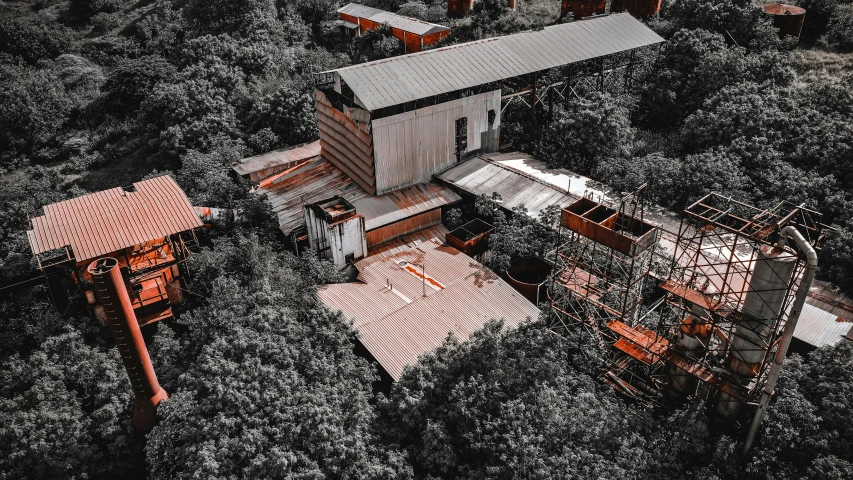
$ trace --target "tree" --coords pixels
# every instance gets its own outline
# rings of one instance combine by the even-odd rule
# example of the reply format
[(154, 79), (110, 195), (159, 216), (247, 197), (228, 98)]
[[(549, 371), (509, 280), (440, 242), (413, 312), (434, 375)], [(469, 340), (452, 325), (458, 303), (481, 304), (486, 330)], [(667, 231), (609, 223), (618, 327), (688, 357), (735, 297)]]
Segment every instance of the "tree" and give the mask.
[(0, 368), (0, 469), (10, 478), (88, 478), (106, 475), (115, 476), (127, 475), (141, 468), (142, 445), (135, 440), (130, 420), (133, 393), (116, 349), (87, 345), (79, 328), (67, 327), (65, 332), (47, 339), (35, 352), (25, 357), (14, 355), (3, 362)]
[(0, 64), (0, 165), (9, 161), (20, 153), (29, 153), (39, 157), (52, 157), (50, 151), (39, 151), (55, 140), (67, 118), (72, 106), (71, 102), (61, 82), (49, 69), (42, 69), (26, 66), (17, 66)]
[(853, 5), (844, 5), (837, 8), (833, 14), (829, 23), (826, 39), (827, 42), (834, 45), (841, 50), (846, 51), (853, 51)]
[(674, 24), (676, 28), (700, 29), (718, 33), (725, 36), (727, 42), (733, 42), (741, 46), (759, 47), (763, 48), (778, 45), (778, 32), (764, 15), (761, 6), (749, 0), (673, 0), (663, 11), (664, 16)]
[(566, 108), (555, 108), (553, 120), (546, 126), (536, 149), (536, 154), (550, 165), (567, 168), (580, 173), (588, 173), (593, 169), (596, 157), (629, 155), (635, 133), (630, 124), (629, 111), (623, 100), (605, 93), (594, 93), (589, 96), (570, 100)]
[(813, 41), (818, 39), (826, 33), (831, 20), (839, 4), (839, 0), (797, 0), (796, 4), (807, 11), (801, 35), (802, 40)]
[(404, 450), (418, 475), (427, 478), (632, 478), (638, 466), (644, 463), (644, 440), (637, 430), (642, 418), (633, 413), (614, 397), (612, 391), (570, 365), (587, 363), (579, 346), (554, 334), (538, 321), (507, 332), (501, 322), (491, 322), (462, 344), (451, 337), (433, 353), (424, 355), (417, 364), (407, 368), (386, 399), (381, 400), (379, 424), (389, 443)]
[(313, 140), (318, 137), (316, 114), (312, 95), (300, 90), (291, 83), (285, 83), (261, 98), (254, 104), (247, 117), (248, 131), (253, 132), (268, 129), (277, 136), (279, 143), (275, 146), (293, 145)]
[(223, 239), (191, 260), (195, 277), (193, 288), (198, 307), (178, 320), (186, 332), (180, 357), (186, 366), (171, 397), (160, 408), (162, 422), (150, 433), (146, 451), (152, 478), (256, 478), (261, 477), (406, 478), (407, 467), (393, 451), (379, 451), (370, 430), (374, 414), (368, 400), (376, 369), (353, 353), (354, 330), (339, 314), (332, 314), (317, 303), (314, 284), (328, 278), (333, 269), (325, 262), (301, 260), (288, 253), (281, 254), (254, 238), (240, 235)]
[(57, 23), (49, 24), (39, 16), (19, 16), (9, 13), (0, 13), (0, 51), (20, 58), (33, 65), (40, 60), (49, 60), (69, 51), (71, 46), (71, 36), (68, 29)]
[(684, 171), (680, 161), (656, 153), (637, 158), (630, 158), (620, 157), (603, 159), (597, 166), (594, 174), (595, 178), (607, 179), (609, 186), (619, 191), (630, 192), (645, 184), (644, 198), (648, 201), (663, 205), (671, 205), (679, 200), (685, 186), (683, 182)]
[(100, 95), (100, 89), (106, 79), (101, 68), (84, 57), (68, 54), (63, 54), (57, 58), (54, 64), (54, 72), (64, 86), (75, 109), (79, 110), (87, 106)]
[(110, 113), (122, 116), (134, 114), (144, 100), (158, 84), (172, 82), (176, 78), (177, 72), (174, 66), (160, 56), (153, 55), (120, 61), (116, 67), (110, 73), (103, 87), (106, 106)]

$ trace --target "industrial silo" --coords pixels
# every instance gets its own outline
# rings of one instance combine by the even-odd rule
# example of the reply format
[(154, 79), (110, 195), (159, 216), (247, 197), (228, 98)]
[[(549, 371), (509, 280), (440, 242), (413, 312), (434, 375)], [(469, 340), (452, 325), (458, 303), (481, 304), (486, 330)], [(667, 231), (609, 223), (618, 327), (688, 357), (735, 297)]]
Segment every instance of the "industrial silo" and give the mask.
[(561, 9), (561, 18), (566, 16), (568, 13), (572, 13), (575, 20), (579, 20), (585, 17), (604, 14), (606, 11), (606, 0), (562, 0)]
[(661, 6), (661, 0), (612, 0), (611, 7), (611, 13), (617, 13), (626, 11), (636, 18), (646, 19), (651, 17), (659, 11)]

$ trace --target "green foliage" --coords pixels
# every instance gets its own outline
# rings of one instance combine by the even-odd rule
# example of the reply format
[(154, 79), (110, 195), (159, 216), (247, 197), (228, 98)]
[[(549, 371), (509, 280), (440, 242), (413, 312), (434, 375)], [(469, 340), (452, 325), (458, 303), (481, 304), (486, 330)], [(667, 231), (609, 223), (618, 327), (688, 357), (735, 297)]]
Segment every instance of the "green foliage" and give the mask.
[(427, 12), (428, 9), (425, 3), (416, 1), (403, 4), (397, 12), (398, 15), (406, 16), (423, 20), (426, 20)]
[(644, 199), (662, 205), (671, 205), (679, 200), (684, 186), (682, 182), (685, 172), (680, 160), (672, 159), (656, 153), (637, 158), (630, 158), (620, 157), (603, 159), (596, 167), (594, 174), (595, 178), (611, 179), (610, 186), (620, 192), (630, 192), (635, 190), (643, 184), (647, 185)]
[(263, 129), (269, 129), (279, 139), (275, 147), (298, 144), (313, 140), (318, 137), (316, 115), (314, 105), (313, 96), (299, 89), (291, 83), (285, 83), (258, 100), (253, 106), (247, 117), (248, 131), (259, 131)]
[(49, 150), (45, 150), (57, 137), (72, 107), (72, 103), (68, 96), (62, 83), (50, 69), (0, 64), (0, 167), (20, 153), (30, 153), (34, 156), (50, 158), (52, 154)]
[(252, 237), (237, 236), (219, 241), (214, 248), (193, 257), (191, 267), (196, 274), (193, 290), (203, 303), (179, 320), (187, 331), (185, 352), (177, 355), (186, 359), (186, 370), (177, 381), (176, 392), (160, 408), (162, 420), (149, 436), (146, 451), (152, 478), (197, 478), (320, 477), (397, 478), (407, 472), (395, 453), (378, 451), (369, 429), (374, 415), (368, 401), (375, 371), (366, 361), (355, 356), (352, 350), (353, 331), (346, 321), (317, 305), (313, 284), (327, 279), (332, 267), (322, 262), (304, 262), (289, 254), (280, 254)]
[(70, 54), (63, 54), (56, 59), (53, 66), (53, 71), (62, 83), (75, 109), (79, 110), (84, 108), (97, 98), (106, 79), (102, 69), (98, 66), (84, 57)]
[(125, 116), (134, 114), (142, 102), (157, 84), (173, 82), (177, 73), (175, 67), (160, 56), (153, 55), (120, 61), (116, 67), (111, 71), (103, 88), (106, 106), (109, 112), (115, 115)]
[(646, 128), (669, 129), (679, 126), (684, 119), (700, 107), (705, 100), (727, 86), (735, 85), (743, 82), (770, 83), (776, 87), (789, 85), (794, 78), (788, 55), (777, 51), (768, 51), (749, 54), (744, 49), (727, 47), (722, 35), (702, 30), (684, 30), (677, 31), (667, 43), (656, 70), (649, 72), (649, 78), (640, 85), (640, 102), (637, 109), (637, 121)]
[(391, 35), (391, 27), (384, 25), (377, 29), (369, 30), (354, 39), (352, 43), (352, 63), (361, 63), (393, 57), (404, 53), (404, 46), (402, 42)]
[(160, 55), (166, 57), (178, 50), (185, 34), (186, 24), (182, 9), (176, 9), (171, 1), (165, 0), (158, 0), (156, 10), (143, 18), (134, 25), (135, 36), (140, 42), (147, 53)]
[(589, 173), (594, 166), (594, 161), (597, 157), (628, 155), (635, 135), (629, 119), (629, 111), (623, 99), (604, 93), (595, 93), (588, 96), (570, 99), (566, 108), (555, 108), (553, 120), (544, 129), (541, 141), (537, 144), (536, 155), (550, 165), (567, 168), (580, 173)]
[(839, 0), (797, 0), (796, 4), (806, 10), (801, 38), (808, 41), (814, 41), (818, 39), (826, 33), (831, 20), (840, 2)]
[(644, 441), (636, 430), (641, 421), (592, 378), (574, 369), (569, 365), (587, 363), (579, 346), (554, 334), (539, 322), (523, 326), (512, 332), (505, 331), (500, 322), (492, 322), (463, 344), (451, 337), (434, 353), (422, 357), (418, 364), (407, 369), (388, 397), (381, 403), (379, 424), (389, 442), (405, 451), (417, 474), (425, 478), (630, 478), (637, 465), (644, 463)]
[(764, 48), (778, 44), (778, 33), (769, 20), (763, 15), (762, 8), (751, 0), (673, 0), (664, 11), (664, 15), (673, 25), (677, 29), (685, 28), (693, 30), (700, 29), (718, 33), (725, 36), (727, 42), (733, 42), (743, 47)]
[(71, 46), (71, 36), (68, 29), (57, 23), (49, 23), (39, 16), (18, 16), (10, 12), (0, 12), (0, 52), (19, 57), (28, 63), (33, 64), (40, 60), (49, 60), (69, 51)]
[(213, 207), (235, 207), (236, 200), (244, 197), (249, 186), (240, 182), (235, 182), (230, 175), (232, 164), (243, 158), (243, 150), (238, 144), (231, 142), (216, 145), (209, 154), (191, 149), (181, 157), (181, 166), (176, 179), (192, 201), (193, 205)]
[(126, 475), (138, 470), (142, 451), (141, 445), (134, 439), (129, 408), (133, 395), (117, 350), (86, 344), (80, 331), (69, 327), (64, 333), (46, 339), (39, 349), (27, 356), (14, 355), (3, 362), (0, 368), (0, 469), (7, 478), (89, 478), (106, 475), (115, 476)]
[[(489, 265), (496, 271), (502, 273), (509, 267), (512, 261), (522, 258), (544, 258), (547, 252), (552, 250), (556, 245), (556, 226), (560, 208), (556, 205), (551, 205), (539, 213), (539, 218), (532, 218), (523, 206), (516, 207), (507, 221), (502, 221), (498, 215), (491, 215), (496, 230), (489, 238)], [(478, 202), (494, 202), (483, 197), (479, 197)], [(496, 210), (496, 207), (485, 207)], [(480, 205), (481, 212), (484, 207)]]
[(853, 5), (844, 5), (837, 8), (830, 20), (826, 37), (827, 42), (834, 45), (839, 49), (845, 51), (853, 51)]
[(123, 5), (123, 0), (69, 0), (69, 7), (72, 12), (85, 15), (91, 15), (102, 12), (110, 13), (111, 12), (115, 12), (121, 9)]

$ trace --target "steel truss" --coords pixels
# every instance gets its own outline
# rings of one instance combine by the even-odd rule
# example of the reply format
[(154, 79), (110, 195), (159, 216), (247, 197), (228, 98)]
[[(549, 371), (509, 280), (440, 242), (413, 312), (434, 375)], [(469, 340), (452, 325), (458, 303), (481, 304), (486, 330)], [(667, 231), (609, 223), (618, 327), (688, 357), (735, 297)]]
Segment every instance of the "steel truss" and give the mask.
[[(551, 327), (559, 333), (580, 326), (591, 333), (609, 362), (602, 379), (625, 395), (649, 405), (676, 405), (692, 398), (703, 398), (718, 417), (740, 427), (748, 407), (755, 404), (767, 379), (772, 359), (783, 332), (805, 263), (803, 253), (781, 241), (781, 229), (794, 225), (816, 249), (820, 245), (823, 227), (818, 213), (783, 202), (770, 209), (761, 209), (712, 193), (686, 208), (669, 261), (669, 273), (656, 289), (645, 289), (650, 263), (664, 248), (653, 244), (644, 250), (614, 250), (607, 236), (592, 236), (566, 221), (566, 207), (560, 233), (568, 237), (554, 254), (556, 268), (551, 290)], [(626, 235), (632, 244), (642, 243), (644, 237)], [(595, 221), (595, 214), (585, 213), (581, 217), (589, 222)], [(617, 227), (612, 234), (624, 234)], [(642, 223), (642, 215), (632, 221)], [(625, 212), (624, 200), (619, 213)]]

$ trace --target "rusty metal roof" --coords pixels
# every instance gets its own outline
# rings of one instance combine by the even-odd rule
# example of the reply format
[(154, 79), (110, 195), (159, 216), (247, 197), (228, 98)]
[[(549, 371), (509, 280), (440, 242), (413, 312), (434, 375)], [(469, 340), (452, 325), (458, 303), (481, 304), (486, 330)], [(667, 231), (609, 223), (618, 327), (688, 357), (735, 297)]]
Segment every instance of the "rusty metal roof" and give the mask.
[(442, 31), (450, 31), (449, 27), (423, 21), (413, 18), (355, 3), (349, 3), (338, 10), (339, 13), (370, 20), (377, 23), (386, 24), (394, 28), (421, 36)]
[(45, 215), (31, 219), (33, 229), (26, 232), (33, 254), (40, 254), (54, 249), (70, 246), (77, 261), (82, 262), (154, 239), (203, 226), (184, 192), (170, 176), (166, 175), (132, 184), (131, 192), (119, 187), (44, 206)]
[(817, 348), (834, 345), (840, 342), (843, 338), (853, 327), (853, 322), (830, 312), (806, 303), (803, 307), (794, 332), (794, 337), (804, 342)]
[(268, 174), (259, 175), (260, 179), (278, 172), (273, 171), (278, 167), (281, 171), (294, 166), (300, 162), (320, 155), (320, 144), (319, 139), (315, 141), (287, 147), (259, 155), (246, 158), (237, 163), (232, 166), (233, 170), (239, 175), (248, 175), (254, 173), (267, 171)]
[[(416, 362), (419, 356), (430, 352), (440, 345), (451, 331), (459, 340), (465, 340), (491, 319), (506, 319), (509, 329), (538, 316), (539, 309), (491, 271), (459, 251), (443, 244), (439, 238), (416, 242), (409, 238), (409, 246), (398, 245), (359, 262), (359, 282), (324, 286), (319, 289), (319, 297), (330, 309), (342, 311), (345, 316), (354, 320), (361, 342), (391, 377), (398, 380), (405, 366)], [(426, 285), (421, 275), (427, 277)]]
[(355, 93), (361, 103), (370, 111), (536, 72), (585, 60), (661, 43), (665, 40), (629, 14), (613, 14), (608, 16), (546, 27), (542, 30), (525, 32), (450, 46), (443, 48), (390, 58), (342, 68), (335, 71)]
[(436, 177), (459, 189), (474, 195), (483, 195), (490, 196), (494, 193), (500, 194), (502, 206), (508, 210), (522, 205), (526, 207), (529, 215), (536, 217), (548, 206), (554, 204), (565, 207), (580, 198), (534, 176), (479, 155), (470, 159), (447, 170)]
[(352, 203), (358, 213), (365, 217), (365, 227), (367, 231), (449, 204), (459, 201), (461, 197), (448, 187), (437, 185), (433, 183), (427, 183), (407, 187), (381, 195), (364, 198)]
[(348, 176), (323, 157), (317, 157), (268, 182), (264, 181), (258, 191), (266, 194), (274, 212), (278, 215), (280, 229), (287, 235), (304, 224), (302, 205), (334, 196), (341, 196), (355, 207), (358, 213), (365, 218), (365, 229), (370, 230), (461, 200), (450, 188), (430, 183), (411, 186), (381, 196), (372, 196)]

